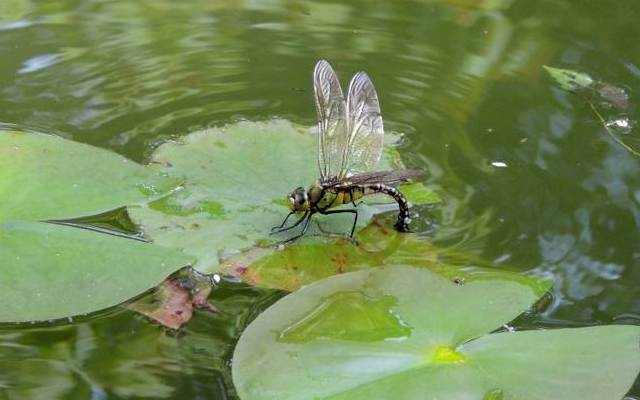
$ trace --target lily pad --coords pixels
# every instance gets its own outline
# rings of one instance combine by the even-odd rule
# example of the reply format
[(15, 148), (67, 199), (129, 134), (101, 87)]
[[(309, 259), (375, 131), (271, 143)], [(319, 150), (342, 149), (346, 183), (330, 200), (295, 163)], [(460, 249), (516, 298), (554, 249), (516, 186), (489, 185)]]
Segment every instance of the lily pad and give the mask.
[(3, 305), (0, 315), (0, 322), (47, 320), (83, 314), (116, 305), (156, 285), (171, 273), (191, 262), (193, 258), (175, 250), (88, 230), (35, 221), (73, 219), (77, 226), (91, 226), (97, 229), (109, 229), (106, 217), (112, 217), (114, 231), (129, 231), (122, 205), (143, 203), (175, 188), (179, 181), (159, 174), (114, 153), (49, 135), (0, 130), (0, 194), (3, 200), (0, 212), (0, 248), (0, 301)]
[(39, 222), (5, 222), (0, 225), (0, 275), (2, 279), (0, 285), (0, 322), (40, 321), (74, 316), (113, 306), (131, 298), (162, 282), (164, 278), (177, 269), (190, 263), (193, 259), (183, 253), (159, 246), (111, 235), (101, 234), (84, 229)]
[(13, 220), (27, 220), (36, 221), (48, 219), (65, 219), (100, 213), (126, 205), (143, 203), (175, 188), (180, 182), (175, 179), (169, 179), (117, 154), (90, 146), (49, 135), (11, 131), (0, 131), (0, 195), (2, 202), (0, 209), (0, 221)]
[[(318, 177), (316, 158), (317, 138), (308, 127), (301, 127), (284, 120), (271, 120), (266, 122), (243, 122), (193, 133), (176, 142), (165, 143), (155, 151), (150, 168), (158, 172), (184, 181), (184, 187), (170, 196), (152, 203), (147, 207), (130, 208), (129, 212), (135, 222), (141, 226), (147, 238), (159, 244), (180, 249), (198, 258), (195, 268), (202, 272), (220, 271), (220, 259), (260, 245), (271, 245), (289, 237), (291, 232), (270, 236), (270, 228), (280, 224), (288, 212), (283, 200), (286, 194), (299, 186), (310, 186)], [(336, 233), (349, 233), (353, 219), (333, 216), (319, 216), (315, 219), (322, 222), (323, 228)], [(423, 186), (417, 185), (410, 190), (412, 204), (421, 204), (439, 201), (438, 197)], [(380, 209), (366, 203), (360, 206), (359, 227), (365, 226)], [(389, 146), (381, 169), (399, 165), (399, 156)], [(390, 201), (382, 196), (372, 201)]]
[(632, 385), (640, 369), (638, 346), (640, 326), (605, 326), (588, 328), (488, 333), (510, 321), (536, 301), (549, 288), (551, 281), (505, 273), (470, 275), (463, 280), (453, 279), (422, 268), (394, 266), (364, 270), (328, 278), (305, 287), (280, 300), (249, 325), (238, 342), (233, 359), (233, 379), (239, 396), (244, 400), (275, 399), (329, 399), (370, 400), (394, 398), (427, 400), (444, 399), (470, 400), (474, 399), (535, 400), (549, 399), (578, 400), (620, 400)]

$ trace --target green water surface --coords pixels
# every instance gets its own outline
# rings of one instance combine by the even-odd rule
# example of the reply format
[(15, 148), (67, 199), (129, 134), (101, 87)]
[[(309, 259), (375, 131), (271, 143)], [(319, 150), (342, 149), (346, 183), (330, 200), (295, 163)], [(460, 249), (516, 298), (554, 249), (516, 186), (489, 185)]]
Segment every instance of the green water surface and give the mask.
[[(556, 285), (544, 303), (515, 322), (516, 328), (640, 324), (640, 160), (611, 139), (586, 104), (555, 85), (541, 66), (549, 65), (580, 70), (625, 90), (631, 99), (623, 115), (634, 125), (640, 110), (636, 93), (640, 83), (639, 21), (640, 5), (637, 0), (601, 1), (514, 0), (388, 1), (216, 1), (212, 0), (82, 1), (0, 0), (0, 127), (19, 128), (54, 134), (109, 149), (143, 163), (155, 145), (168, 138), (242, 119), (259, 120), (277, 116), (310, 125), (316, 123), (309, 76), (317, 59), (327, 58), (345, 84), (354, 72), (365, 69), (376, 85), (387, 130), (406, 134), (401, 150), (406, 165), (429, 170), (425, 183), (444, 199), (436, 208), (417, 208), (413, 228), (447, 251), (442, 261), (534, 272), (556, 278)], [(199, 312), (187, 327), (178, 333), (164, 330), (133, 312), (116, 309), (71, 321), (52, 324), (0, 326), (0, 399), (236, 399), (228, 371), (234, 344), (247, 322), (284, 293), (226, 283), (211, 296), (221, 313)], [(624, 140), (640, 143), (640, 133), (631, 128)], [(640, 384), (636, 384), (629, 395), (640, 399)]]

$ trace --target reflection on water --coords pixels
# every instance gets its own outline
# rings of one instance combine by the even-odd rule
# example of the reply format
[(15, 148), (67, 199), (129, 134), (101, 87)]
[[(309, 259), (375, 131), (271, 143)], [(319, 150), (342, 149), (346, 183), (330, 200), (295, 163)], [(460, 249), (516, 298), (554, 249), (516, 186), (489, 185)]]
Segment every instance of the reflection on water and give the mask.
[[(431, 171), (426, 183), (445, 200), (436, 209), (416, 208), (415, 227), (441, 248), (442, 261), (537, 272), (557, 278), (551, 305), (543, 313), (522, 317), (520, 324), (564, 326), (621, 322), (637, 324), (640, 313), (639, 272), (640, 264), (640, 160), (611, 140), (586, 106), (554, 86), (541, 66), (554, 65), (581, 70), (619, 87), (630, 97), (622, 118), (632, 123), (624, 139), (638, 140), (636, 91), (640, 78), (640, 54), (635, 52), (640, 6), (633, 0), (588, 5), (575, 1), (491, 1), (339, 2), (275, 0), (267, 2), (161, 1), (39, 2), (16, 0), (0, 3), (0, 123), (53, 133), (117, 151), (136, 160), (144, 160), (153, 145), (164, 138), (242, 118), (260, 119), (278, 115), (311, 125), (316, 123), (310, 89), (310, 70), (319, 58), (327, 58), (342, 77), (364, 68), (376, 83), (387, 126), (407, 134), (401, 149), (407, 166)], [(174, 337), (130, 313), (122, 312), (76, 324), (28, 329), (0, 327), (0, 398), (127, 398), (133, 394), (158, 398), (226, 398), (233, 395), (222, 370), (243, 323), (231, 317), (198, 316), (183, 333)], [(224, 300), (232, 313), (270, 295), (250, 295), (240, 290)], [(426, 220), (433, 220), (438, 228), (431, 232)]]
[(279, 292), (259, 290), (236, 284), (222, 284), (211, 300), (222, 309), (219, 314), (200, 312), (185, 330), (178, 332), (170, 331), (155, 325), (145, 318), (120, 309), (111, 310), (77, 320), (73, 323), (43, 324), (36, 327), (0, 326), (0, 399), (75, 399), (140, 398), (159, 399), (164, 398), (187, 399), (191, 398), (224, 399), (233, 391), (227, 365), (242, 328), (261, 311), (283, 295)]

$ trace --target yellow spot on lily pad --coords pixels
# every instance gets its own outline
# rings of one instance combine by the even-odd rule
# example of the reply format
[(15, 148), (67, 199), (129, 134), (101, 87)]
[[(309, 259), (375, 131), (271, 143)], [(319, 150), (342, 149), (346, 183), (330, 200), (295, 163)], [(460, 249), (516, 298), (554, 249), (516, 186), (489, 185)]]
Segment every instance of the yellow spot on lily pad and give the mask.
[(467, 356), (464, 354), (456, 351), (448, 346), (439, 346), (435, 351), (433, 357), (433, 361), (437, 363), (458, 363), (463, 362), (467, 360)]

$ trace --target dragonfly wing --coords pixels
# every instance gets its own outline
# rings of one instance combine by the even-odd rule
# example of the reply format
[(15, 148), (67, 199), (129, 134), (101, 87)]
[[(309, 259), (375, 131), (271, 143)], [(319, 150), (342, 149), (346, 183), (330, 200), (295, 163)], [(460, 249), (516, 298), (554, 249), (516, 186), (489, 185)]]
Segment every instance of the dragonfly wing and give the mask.
[(328, 62), (321, 59), (315, 66), (313, 74), (313, 81), (315, 101), (319, 132), (318, 139), (318, 164), (322, 180), (327, 180), (338, 174), (343, 161), (342, 157), (348, 140), (347, 133), (347, 114), (344, 96), (337, 77), (334, 71)]
[(359, 174), (376, 169), (382, 153), (384, 132), (382, 117), (377, 94), (373, 84), (365, 72), (359, 72), (352, 78), (349, 88), (347, 98), (347, 127), (348, 137), (342, 158), (342, 163), (339, 175), (340, 178), (355, 174)]
[(394, 185), (405, 182), (418, 177), (426, 173), (426, 171), (420, 170), (400, 170), (396, 171), (381, 171), (371, 172), (350, 176), (331, 184), (325, 185), (326, 188), (336, 187), (343, 188), (348, 188), (356, 186), (360, 186), (370, 184), (385, 184)]

